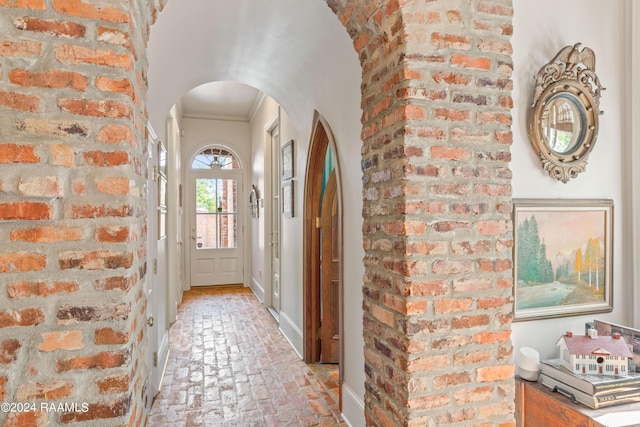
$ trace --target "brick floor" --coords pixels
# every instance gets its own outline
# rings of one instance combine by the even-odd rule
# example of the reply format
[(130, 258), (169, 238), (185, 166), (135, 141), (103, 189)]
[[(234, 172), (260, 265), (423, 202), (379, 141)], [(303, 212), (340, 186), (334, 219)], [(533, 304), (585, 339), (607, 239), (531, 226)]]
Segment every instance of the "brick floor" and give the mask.
[(147, 425), (151, 427), (168, 426), (343, 426), (339, 413), (337, 401), (338, 397), (337, 373), (333, 365), (305, 365), (279, 330), (275, 321), (250, 290), (240, 287), (206, 287), (186, 292), (178, 309), (178, 319), (171, 329), (170, 351), (167, 368), (161, 389), (153, 404)]

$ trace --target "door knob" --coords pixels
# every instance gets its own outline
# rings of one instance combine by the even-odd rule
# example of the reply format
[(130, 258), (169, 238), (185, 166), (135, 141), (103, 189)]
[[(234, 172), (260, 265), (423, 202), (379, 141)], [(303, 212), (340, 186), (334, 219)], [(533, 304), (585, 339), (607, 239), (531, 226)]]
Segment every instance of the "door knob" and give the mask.
[(154, 318), (155, 317), (151, 316), (150, 317), (149, 316), (147, 320), (147, 324), (150, 328), (151, 327), (154, 325)]

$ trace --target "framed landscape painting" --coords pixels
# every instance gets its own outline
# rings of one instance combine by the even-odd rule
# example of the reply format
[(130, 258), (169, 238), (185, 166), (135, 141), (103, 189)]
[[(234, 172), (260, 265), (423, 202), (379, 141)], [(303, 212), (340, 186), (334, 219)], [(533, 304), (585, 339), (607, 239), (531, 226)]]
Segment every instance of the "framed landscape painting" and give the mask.
[(514, 240), (514, 293), (515, 299), (514, 320), (524, 320), (613, 311), (612, 261), (613, 241), (613, 200), (549, 200), (515, 199), (513, 214)]

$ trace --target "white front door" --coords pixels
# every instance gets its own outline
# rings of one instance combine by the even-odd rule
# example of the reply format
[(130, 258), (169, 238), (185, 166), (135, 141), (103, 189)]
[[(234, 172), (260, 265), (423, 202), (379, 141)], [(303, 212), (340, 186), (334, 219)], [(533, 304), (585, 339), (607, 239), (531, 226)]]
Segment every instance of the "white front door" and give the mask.
[(244, 283), (243, 267), (242, 206), (242, 171), (213, 171), (191, 172), (189, 187), (190, 229), (190, 270), (191, 286), (201, 286)]

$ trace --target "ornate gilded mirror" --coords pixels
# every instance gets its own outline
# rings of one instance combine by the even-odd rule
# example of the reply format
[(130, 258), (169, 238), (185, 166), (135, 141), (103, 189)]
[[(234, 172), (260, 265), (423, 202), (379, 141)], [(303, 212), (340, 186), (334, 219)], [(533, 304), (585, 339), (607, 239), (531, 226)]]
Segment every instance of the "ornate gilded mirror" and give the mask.
[(543, 168), (551, 176), (565, 183), (586, 169), (587, 159), (595, 144), (598, 131), (598, 116), (604, 113), (598, 109), (600, 97), (603, 89), (595, 72), (595, 53), (587, 47), (581, 48), (581, 42), (571, 46), (567, 46), (560, 50), (554, 59), (541, 68), (536, 77), (536, 84), (531, 114), (529, 120), (529, 134), (532, 144), (542, 163)]

